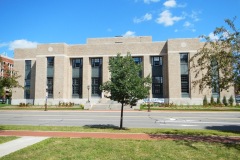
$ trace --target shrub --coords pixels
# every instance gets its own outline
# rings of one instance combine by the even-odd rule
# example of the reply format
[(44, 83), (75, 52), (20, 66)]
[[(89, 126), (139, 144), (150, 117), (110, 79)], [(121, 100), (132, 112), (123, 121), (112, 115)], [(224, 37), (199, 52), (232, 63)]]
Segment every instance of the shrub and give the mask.
[(233, 105), (234, 100), (232, 95), (231, 95), (228, 101), (230, 106), (234, 106)]
[(79, 105), (80, 109), (84, 109), (84, 105), (82, 104)]
[(206, 95), (205, 94), (203, 101), (203, 105), (206, 106), (208, 105), (206, 104), (208, 104)]
[(227, 101), (226, 96), (224, 96), (222, 102), (226, 107), (228, 105)]
[(217, 98), (217, 104), (221, 104), (220, 97), (219, 95)]
[(211, 96), (211, 100), (210, 101), (211, 105), (215, 105), (215, 102), (213, 96)]

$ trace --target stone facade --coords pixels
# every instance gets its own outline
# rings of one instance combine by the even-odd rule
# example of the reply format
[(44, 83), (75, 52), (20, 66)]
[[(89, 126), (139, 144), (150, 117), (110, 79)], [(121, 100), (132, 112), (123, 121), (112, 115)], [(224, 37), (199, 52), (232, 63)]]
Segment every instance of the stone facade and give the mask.
[[(104, 98), (103, 92), (98, 96), (92, 96), (93, 90), (93, 68), (92, 59), (97, 58), (101, 58), (101, 78), (95, 83), (103, 83), (109, 80), (110, 76), (108, 69), (109, 58), (117, 55), (117, 53), (121, 53), (121, 55), (125, 55), (129, 52), (134, 57), (139, 57), (142, 59), (143, 69), (143, 76), (152, 75), (153, 69), (153, 57), (161, 57), (161, 61), (162, 75), (159, 80), (162, 86), (161, 91), (161, 96), (157, 98), (163, 99), (165, 103), (184, 104), (202, 104), (203, 97), (206, 95), (210, 98), (212, 94), (211, 89), (207, 89), (200, 93), (198, 88), (193, 88), (191, 82), (195, 78), (192, 72), (189, 73), (189, 97), (182, 97), (181, 78), (180, 53), (187, 53), (189, 58), (195, 54), (203, 45), (197, 38), (185, 39), (169, 39), (168, 41), (158, 42), (152, 42), (152, 37), (147, 36), (145, 37), (132, 37), (94, 38), (88, 39), (86, 44), (69, 45), (65, 44), (39, 44), (35, 49), (16, 49), (14, 60), (15, 68), (22, 77), (18, 80), (23, 87), (25, 84), (25, 64), (26, 60), (31, 60), (31, 72), (30, 97), (26, 98), (24, 89), (20, 88), (17, 88), (13, 90), (12, 104), (27, 103), (32, 103), (35, 105), (42, 105), (46, 103), (46, 99), (48, 104), (57, 104), (60, 102), (73, 102), (79, 104), (85, 104), (89, 99), (91, 103), (105, 103), (110, 100)], [(77, 98), (72, 96), (73, 94), (73, 79), (72, 75), (73, 71), (73, 63), (72, 59), (80, 58), (82, 61), (82, 77), (80, 77), (80, 96)], [(53, 98), (46, 98), (47, 80), (47, 57), (54, 57), (53, 78)], [(219, 94), (227, 97), (234, 96), (234, 91), (232, 87), (228, 91), (224, 91)], [(152, 88), (149, 97), (151, 98), (155, 98), (152, 93), (158, 94), (159, 91)]]

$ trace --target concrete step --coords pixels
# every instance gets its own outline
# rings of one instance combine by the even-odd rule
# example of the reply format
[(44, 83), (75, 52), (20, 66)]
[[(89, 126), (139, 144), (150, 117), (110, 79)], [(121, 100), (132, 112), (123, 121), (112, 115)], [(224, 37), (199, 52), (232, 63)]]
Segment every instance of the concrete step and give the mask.
[[(93, 104), (91, 108), (91, 110), (121, 110), (121, 104)], [(129, 106), (124, 106), (124, 108), (122, 109), (127, 110), (135, 110)]]

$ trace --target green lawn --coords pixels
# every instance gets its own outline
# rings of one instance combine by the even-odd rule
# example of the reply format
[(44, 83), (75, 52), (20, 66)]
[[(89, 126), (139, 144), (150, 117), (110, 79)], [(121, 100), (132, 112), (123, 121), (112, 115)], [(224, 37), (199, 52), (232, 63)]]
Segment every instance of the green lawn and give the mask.
[(87, 160), (132, 160), (175, 160), (186, 160), (190, 159), (199, 160), (215, 160), (219, 159), (223, 160), (228, 159), (234, 160), (240, 159), (240, 145), (232, 144), (207, 143), (200, 142), (180, 141), (162, 140), (158, 141), (152, 140), (153, 141), (141, 140), (124, 140), (102, 139), (95, 139), (85, 138), (81, 139), (69, 138), (51, 138), (34, 145), (18, 151), (2, 158), (2, 160), (17, 159), (40, 160), (44, 159), (53, 160), (69, 159), (80, 160), (78, 159)]
[(13, 140), (18, 138), (19, 137), (11, 136), (5, 136), (7, 137), (3, 136), (0, 136), (0, 144)]

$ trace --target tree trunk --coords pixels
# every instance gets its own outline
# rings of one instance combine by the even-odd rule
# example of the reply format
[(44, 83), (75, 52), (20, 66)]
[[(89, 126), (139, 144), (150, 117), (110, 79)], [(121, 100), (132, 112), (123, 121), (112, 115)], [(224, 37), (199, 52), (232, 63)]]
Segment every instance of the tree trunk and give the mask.
[(123, 123), (123, 105), (124, 107), (123, 102), (121, 108), (121, 112), (120, 125), (120, 131), (122, 129)]

